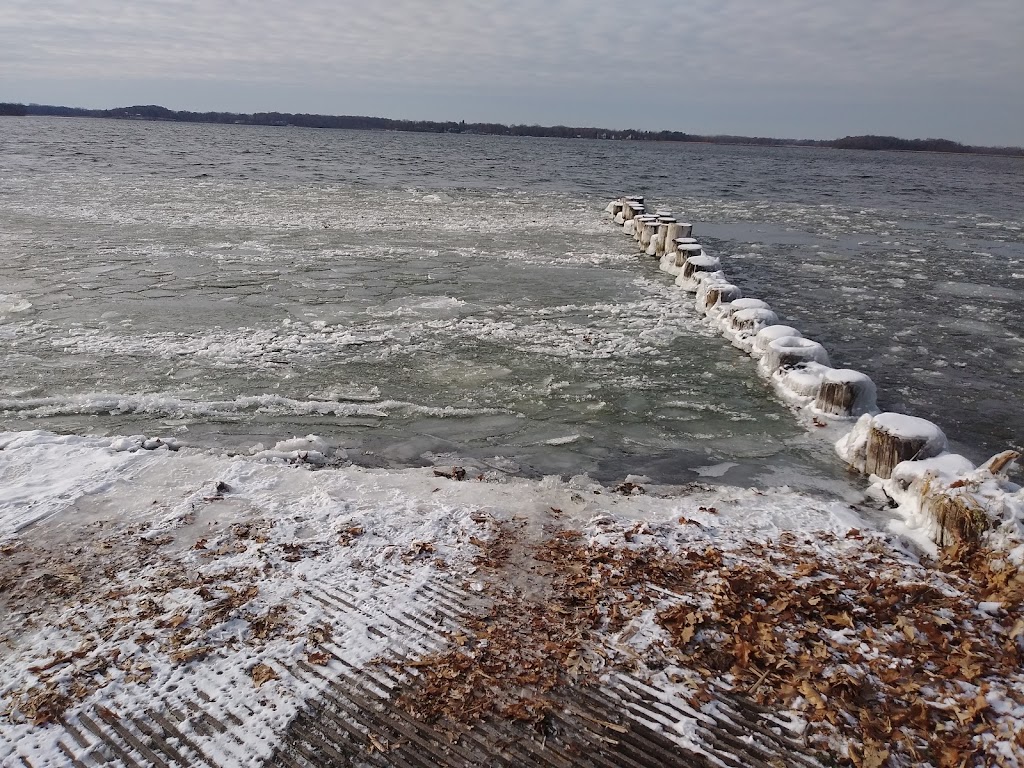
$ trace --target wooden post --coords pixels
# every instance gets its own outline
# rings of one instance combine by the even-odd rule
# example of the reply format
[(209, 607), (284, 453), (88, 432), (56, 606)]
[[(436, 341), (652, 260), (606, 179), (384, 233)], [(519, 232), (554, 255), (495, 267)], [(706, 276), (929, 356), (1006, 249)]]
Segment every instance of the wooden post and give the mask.
[(685, 225), (673, 220), (670, 225), (666, 234), (665, 242), (666, 242), (664, 250), (667, 252), (673, 250), (679, 239), (685, 237), (689, 237), (689, 235), (682, 234), (682, 228), (690, 225)]
[(627, 213), (631, 207), (630, 202), (625, 196), (616, 201), (620, 204), (618, 211), (614, 214), (613, 219), (615, 223), (621, 226), (625, 224)]
[(830, 362), (827, 352), (821, 344), (805, 338), (796, 336), (788, 336), (778, 338), (770, 342), (760, 364), (762, 372), (769, 375), (782, 368), (790, 367), (812, 362), (818, 363), (825, 366), (829, 366)]
[(671, 229), (676, 223), (675, 219), (671, 217), (661, 216), (659, 219), (659, 225), (657, 234), (654, 240), (654, 252), (652, 253), (649, 247), (648, 255), (659, 257), (664, 254), (668, 243), (669, 243), (668, 236)]
[(655, 221), (657, 217), (652, 214), (644, 214), (635, 218), (634, 239), (639, 243), (641, 240), (646, 224), (651, 221)]
[(816, 409), (826, 414), (847, 418), (857, 416), (876, 409), (876, 386), (868, 376), (857, 371), (846, 369), (835, 369), (825, 373), (815, 404)]
[(633, 239), (639, 242), (645, 224), (650, 219), (652, 215), (647, 213), (634, 217), (633, 222), (633, 229), (632, 231)]
[(645, 221), (639, 241), (641, 249), (646, 250), (658, 232), (659, 224), (657, 217)]
[[(674, 245), (671, 249), (667, 248), (665, 251), (673, 256), (673, 265), (681, 268), (689, 256), (702, 254), (699, 243), (695, 238), (689, 237), (680, 237), (673, 240)], [(697, 246), (697, 249), (682, 248), (682, 246), (691, 246), (689, 245)]]
[(764, 328), (774, 325), (778, 322), (778, 317), (772, 310), (761, 308), (747, 308), (734, 313), (729, 320), (729, 326), (734, 331), (754, 335)]
[[(707, 311), (718, 305), (734, 301), (742, 298), (742, 294), (739, 288), (729, 283), (715, 283), (707, 286), (704, 292), (702, 301), (704, 310)], [(699, 294), (697, 302), (701, 302), (701, 297)]]
[(763, 356), (767, 351), (769, 344), (776, 339), (786, 337), (799, 337), (802, 335), (800, 331), (790, 326), (782, 325), (773, 325), (765, 328), (758, 332), (753, 344), (751, 351), (751, 355), (758, 357)]
[(715, 257), (704, 255), (700, 246), (696, 244), (690, 245), (680, 245), (677, 249), (677, 265), (682, 256), (682, 269), (681, 276), (685, 279), (693, 279), (695, 274), (699, 272), (713, 272), (721, 268), (720, 260)]
[(947, 443), (945, 436), (936, 425), (926, 420), (901, 414), (884, 413), (872, 418), (866, 450), (865, 474), (873, 474), (884, 479), (890, 478), (896, 465), (903, 461), (931, 458), (945, 450)]
[(724, 272), (720, 270), (711, 272), (700, 272), (694, 273), (693, 279), (684, 279), (680, 273), (677, 277), (675, 283), (678, 286), (689, 292), (697, 294), (696, 299), (696, 305), (698, 308), (702, 307), (703, 296), (709, 286), (716, 284), (723, 284), (729, 282)]
[(812, 403), (818, 395), (824, 375), (830, 368), (814, 362), (809, 362), (798, 366), (779, 369), (773, 376), (773, 382), (775, 386), (787, 399), (794, 398), (804, 404)]

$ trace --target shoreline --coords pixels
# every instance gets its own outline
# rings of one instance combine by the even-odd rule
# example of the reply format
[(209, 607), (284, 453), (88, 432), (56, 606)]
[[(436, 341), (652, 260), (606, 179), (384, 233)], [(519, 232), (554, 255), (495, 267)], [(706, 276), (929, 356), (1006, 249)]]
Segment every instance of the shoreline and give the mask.
[[(239, 120), (207, 119), (209, 120), (108, 114), (53, 114), (30, 112), (23, 116), (5, 115), (11, 117), (106, 119), (134, 122), (183, 123), (300, 128), (320, 130), (360, 130), (376, 132), (423, 133), (528, 138), (605, 141), (634, 141), (673, 144), (706, 144), (724, 146), (842, 149), (860, 151), (965, 155), (1024, 158), (1024, 147), (1003, 147), (964, 145), (948, 149), (901, 147), (873, 147), (835, 146), (847, 140), (865, 140), (908, 143), (934, 141), (960, 144), (940, 139), (903, 139), (898, 137), (870, 135), (837, 139), (795, 139), (762, 137), (702, 136), (673, 131), (657, 131), (629, 129), (579, 128), (560, 126), (524, 126), (487, 123), (460, 124), (451, 122), (407, 120), (366, 116), (318, 115), (283, 113), (224, 113)], [(259, 121), (255, 119), (264, 114), (279, 115), (309, 123), (335, 121), (377, 121), (382, 125), (325, 125), (303, 124), (287, 120)], [(35, 108), (72, 111), (79, 108), (33, 104)], [(121, 108), (116, 110), (82, 110), (90, 112), (117, 112), (133, 108)], [(502, 129), (484, 130), (478, 126), (500, 125)], [(387, 123), (408, 123), (410, 127), (396, 127)], [(603, 135), (581, 135), (577, 131)], [(665, 134), (678, 134), (677, 139)]]
[[(1013, 643), (1024, 643), (1024, 609), (1012, 597), (1021, 579), (994, 586), (985, 560), (924, 562), (844, 505), (789, 491), (627, 485), (611, 490), (582, 478), (565, 481), (484, 480), (421, 470), (319, 469), (272, 458), (217, 457), (183, 448), (118, 452), (114, 440), (8, 433), (0, 464), (13, 466), (27, 489), (54, 465), (81, 470), (51, 515), (4, 542), (0, 589), (7, 618), (1, 653), (0, 758), (20, 756), (29, 766), (161, 762), (225, 767), (331, 749), (372, 762), (428, 750), (438, 766), (479, 765), (464, 752), (512, 750), (516, 764), (530, 765), (546, 756), (572, 766), (578, 737), (599, 744), (613, 764), (642, 754), (650, 765), (778, 758), (815, 768), (835, 759), (900, 766), (945, 752), (988, 760), (1024, 738), (1024, 677), (1013, 663)], [(335, 729), (339, 711), (367, 725), (359, 739)], [(753, 739), (729, 736), (739, 723)]]

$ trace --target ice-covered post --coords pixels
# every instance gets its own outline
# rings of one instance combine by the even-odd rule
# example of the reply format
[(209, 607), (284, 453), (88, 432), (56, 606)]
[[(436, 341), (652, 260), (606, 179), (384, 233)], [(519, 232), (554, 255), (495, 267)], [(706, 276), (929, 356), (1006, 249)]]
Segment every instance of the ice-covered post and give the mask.
[(657, 217), (648, 220), (644, 223), (640, 238), (640, 245), (641, 249), (646, 250), (650, 245), (657, 233), (660, 226)]
[(635, 240), (641, 244), (646, 225), (651, 221), (655, 221), (657, 217), (652, 214), (645, 214), (635, 218), (634, 230), (633, 234)]
[(743, 296), (739, 288), (731, 284), (725, 283), (716, 283), (708, 286), (704, 292), (703, 297), (703, 306), (705, 310), (709, 310), (717, 305), (728, 303), (738, 300)]
[(668, 238), (669, 233), (676, 221), (673, 217), (661, 216), (659, 225), (656, 237), (654, 239), (654, 253), (648, 251), (648, 255), (659, 257), (664, 254), (667, 246), (671, 241)]
[(759, 365), (760, 369), (764, 374), (769, 375), (782, 368), (792, 367), (808, 363), (816, 363), (830, 368), (830, 362), (828, 354), (824, 347), (817, 342), (798, 336), (783, 336), (769, 342)]
[[(700, 255), (702, 251), (698, 242), (695, 238), (689, 237), (679, 237), (674, 239), (672, 246), (666, 249), (666, 253), (672, 256), (672, 263), (677, 267), (681, 268), (689, 256)], [(691, 250), (682, 246), (697, 246)]]
[(815, 403), (816, 409), (826, 414), (843, 417), (857, 416), (875, 409), (876, 405), (876, 386), (868, 376), (857, 371), (846, 369), (829, 370), (824, 376)]
[(613, 222), (621, 226), (625, 224), (627, 211), (631, 207), (626, 197), (623, 197), (614, 203), (617, 205), (617, 210), (613, 215)]
[(931, 458), (938, 455), (947, 448), (947, 439), (938, 426), (924, 419), (895, 413), (883, 413), (872, 418), (866, 448), (865, 474), (873, 474), (884, 479), (889, 479), (895, 466), (903, 461)]
[(722, 267), (719, 258), (703, 255), (700, 245), (695, 244), (678, 244), (677, 249), (677, 266), (682, 258), (682, 270), (681, 274), (684, 279), (693, 279), (696, 272), (709, 271), (716, 271)]
[(666, 234), (664, 250), (669, 251), (674, 248), (680, 238), (689, 238), (692, 233), (692, 226), (689, 224), (672, 221), (669, 226)]
[(778, 324), (778, 316), (771, 310), (757, 307), (736, 311), (729, 320), (731, 330), (752, 337), (763, 329)]

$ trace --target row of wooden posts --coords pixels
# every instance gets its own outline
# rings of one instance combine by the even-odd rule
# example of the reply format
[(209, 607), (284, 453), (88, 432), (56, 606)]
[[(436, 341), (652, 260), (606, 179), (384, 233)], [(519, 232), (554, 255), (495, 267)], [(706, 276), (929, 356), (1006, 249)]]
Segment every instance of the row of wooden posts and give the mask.
[[(777, 317), (763, 301), (743, 297), (740, 289), (727, 280), (719, 259), (706, 254), (693, 233), (693, 224), (680, 221), (669, 211), (659, 210), (649, 212), (643, 196), (626, 196), (611, 202), (605, 210), (636, 240), (642, 252), (661, 259), (663, 269), (677, 275), (677, 284), (697, 294), (697, 308), (716, 324), (733, 344), (759, 359), (758, 370), (784, 394), (810, 407), (813, 414), (837, 420), (852, 420), (864, 414), (878, 414), (873, 381), (861, 372), (831, 368), (826, 350), (790, 326), (780, 325)], [(938, 427), (924, 420), (904, 416), (899, 419), (873, 418), (862, 467), (857, 469), (887, 479), (898, 462), (928, 458), (946, 450), (946, 441)], [(906, 430), (907, 422), (918, 428)]]

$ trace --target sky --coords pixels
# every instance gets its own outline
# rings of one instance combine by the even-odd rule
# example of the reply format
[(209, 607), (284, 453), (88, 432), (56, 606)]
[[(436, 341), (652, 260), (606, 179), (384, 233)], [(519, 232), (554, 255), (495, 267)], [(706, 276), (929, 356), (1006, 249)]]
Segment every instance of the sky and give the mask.
[(922, 138), (941, 137), (973, 144), (1024, 146), (1024, 0), (646, 0), (641, 3), (601, 0), (289, 0), (0, 0), (0, 100), (101, 108), (148, 103), (189, 110), (306, 112), (425, 119), (630, 128), (793, 138), (830, 138), (868, 133)]

